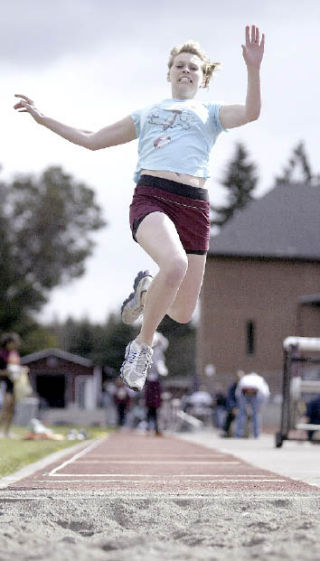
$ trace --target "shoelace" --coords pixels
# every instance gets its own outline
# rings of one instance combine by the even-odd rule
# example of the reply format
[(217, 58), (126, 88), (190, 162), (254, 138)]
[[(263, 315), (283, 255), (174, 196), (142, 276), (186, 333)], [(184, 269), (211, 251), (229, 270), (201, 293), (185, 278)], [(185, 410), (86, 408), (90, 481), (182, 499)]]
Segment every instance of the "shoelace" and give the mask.
[(134, 362), (139, 353), (136, 351), (130, 351), (129, 355), (126, 360), (128, 361), (126, 362), (132, 363)]
[(151, 365), (152, 363), (152, 353), (146, 348), (142, 348), (139, 352), (133, 350), (131, 355), (127, 358), (128, 362), (133, 363), (136, 359), (136, 370), (139, 371), (139, 374), (146, 372)]

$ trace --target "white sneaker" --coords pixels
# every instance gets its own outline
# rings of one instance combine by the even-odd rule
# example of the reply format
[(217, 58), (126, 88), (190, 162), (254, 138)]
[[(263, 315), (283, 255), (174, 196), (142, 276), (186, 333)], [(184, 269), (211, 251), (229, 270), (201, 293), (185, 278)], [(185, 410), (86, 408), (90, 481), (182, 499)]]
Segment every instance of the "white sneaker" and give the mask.
[(121, 374), (120, 375), (121, 380), (131, 389), (135, 391), (140, 391), (143, 389), (149, 369), (152, 363), (152, 356), (153, 352), (152, 347), (145, 343), (138, 343), (135, 339), (126, 346), (125, 359), (120, 370)]
[(152, 281), (152, 277), (147, 269), (146, 271), (140, 271), (135, 278), (133, 288), (134, 288), (134, 292), (130, 294), (128, 298), (123, 302), (121, 309), (121, 318), (123, 323), (130, 325), (136, 321), (140, 317), (143, 312), (142, 295), (143, 291), (147, 291)]

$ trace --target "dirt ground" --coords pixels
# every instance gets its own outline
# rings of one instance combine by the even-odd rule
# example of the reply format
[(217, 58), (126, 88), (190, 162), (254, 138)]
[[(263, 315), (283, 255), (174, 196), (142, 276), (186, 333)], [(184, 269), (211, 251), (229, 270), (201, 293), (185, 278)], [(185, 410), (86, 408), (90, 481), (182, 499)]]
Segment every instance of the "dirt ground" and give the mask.
[(201, 445), (167, 437), (160, 439), (125, 433), (84, 445), (84, 448), (40, 469), (0, 490), (0, 561), (74, 561), (143, 561), (238, 561), (256, 559), (260, 561), (320, 561), (320, 489), (258, 468), (227, 453), (206, 448)]
[(146, 560), (151, 561), (218, 561), (222, 560), (237, 561), (246, 559), (319, 561), (320, 555), (319, 537), (320, 533), (320, 497), (302, 495), (294, 498), (282, 493), (275, 493), (270, 496), (264, 495), (219, 493), (215, 496), (172, 496), (137, 494), (124, 496), (90, 492), (84, 493), (68, 492), (58, 493), (17, 491), (13, 493), (3, 492), (0, 504), (0, 540), (1, 544), (0, 561), (12, 559), (16, 561), (66, 561), (75, 559), (79, 561), (123, 561), (127, 559), (134, 561)]

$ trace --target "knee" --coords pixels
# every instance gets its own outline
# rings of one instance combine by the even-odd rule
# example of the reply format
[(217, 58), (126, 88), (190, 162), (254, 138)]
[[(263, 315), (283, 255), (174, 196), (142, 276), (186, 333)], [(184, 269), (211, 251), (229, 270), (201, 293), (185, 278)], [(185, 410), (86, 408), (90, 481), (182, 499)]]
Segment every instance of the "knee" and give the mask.
[(163, 272), (166, 277), (166, 281), (169, 286), (175, 286), (179, 287), (184, 278), (188, 267), (188, 263), (187, 256), (179, 255), (167, 261), (163, 268)]
[(178, 323), (182, 324), (186, 324), (190, 322), (192, 318), (193, 313), (193, 309), (192, 311), (185, 309), (177, 310), (173, 309), (168, 312), (169, 317)]

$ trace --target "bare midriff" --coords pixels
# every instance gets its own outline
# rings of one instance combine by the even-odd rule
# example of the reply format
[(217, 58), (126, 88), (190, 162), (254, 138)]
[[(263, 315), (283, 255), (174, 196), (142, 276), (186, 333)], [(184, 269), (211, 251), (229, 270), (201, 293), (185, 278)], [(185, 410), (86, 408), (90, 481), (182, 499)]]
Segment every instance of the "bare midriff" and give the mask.
[(157, 177), (174, 181), (194, 187), (199, 188), (204, 188), (205, 186), (206, 178), (198, 177), (166, 170), (142, 170), (140, 175), (147, 175)]

